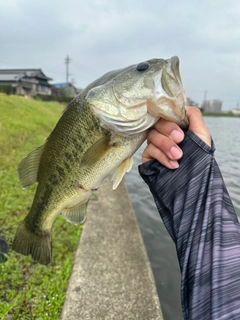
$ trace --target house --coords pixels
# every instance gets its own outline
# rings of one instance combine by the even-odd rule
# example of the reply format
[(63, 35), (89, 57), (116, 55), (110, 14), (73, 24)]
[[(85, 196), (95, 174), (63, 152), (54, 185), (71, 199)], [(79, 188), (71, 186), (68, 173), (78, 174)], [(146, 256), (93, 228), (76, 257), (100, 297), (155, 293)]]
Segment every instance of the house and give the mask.
[(66, 96), (74, 98), (81, 90), (77, 89), (72, 83), (57, 83), (52, 85), (53, 94), (59, 96)]
[(13, 93), (17, 95), (22, 95), (33, 96), (38, 94), (47, 95), (52, 95), (51, 85), (47, 82), (52, 79), (48, 77), (43, 73), (41, 69), (0, 69), (0, 86), (7, 85), (11, 85), (13, 89)]

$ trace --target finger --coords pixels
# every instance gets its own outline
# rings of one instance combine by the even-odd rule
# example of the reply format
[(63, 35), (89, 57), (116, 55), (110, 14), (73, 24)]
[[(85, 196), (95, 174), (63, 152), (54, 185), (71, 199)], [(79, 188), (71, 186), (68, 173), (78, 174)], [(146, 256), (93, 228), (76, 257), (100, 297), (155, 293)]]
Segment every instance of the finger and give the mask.
[(148, 137), (148, 141), (161, 151), (165, 156), (171, 160), (177, 160), (181, 158), (183, 154), (182, 151), (174, 141), (170, 138), (164, 135), (159, 133), (157, 130), (153, 129), (149, 132)]
[(163, 135), (168, 137), (172, 139), (174, 142), (178, 144), (179, 143), (184, 139), (184, 134), (182, 130), (176, 123), (167, 121), (163, 119), (160, 119), (154, 126), (153, 128)]
[(159, 161), (162, 165), (170, 169), (175, 169), (179, 167), (179, 165), (177, 161), (175, 160), (171, 160), (158, 148), (151, 143), (145, 148), (145, 149), (142, 154), (142, 163), (146, 162), (150, 160), (155, 159)]

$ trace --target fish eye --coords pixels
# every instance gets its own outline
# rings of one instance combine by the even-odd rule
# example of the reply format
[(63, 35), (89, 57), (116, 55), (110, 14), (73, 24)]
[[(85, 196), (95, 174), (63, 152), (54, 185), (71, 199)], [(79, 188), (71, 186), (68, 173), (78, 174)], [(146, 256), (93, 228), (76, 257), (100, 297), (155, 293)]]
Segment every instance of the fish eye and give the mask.
[(136, 68), (137, 71), (142, 72), (148, 70), (150, 66), (147, 62), (141, 62), (143, 63), (139, 63)]

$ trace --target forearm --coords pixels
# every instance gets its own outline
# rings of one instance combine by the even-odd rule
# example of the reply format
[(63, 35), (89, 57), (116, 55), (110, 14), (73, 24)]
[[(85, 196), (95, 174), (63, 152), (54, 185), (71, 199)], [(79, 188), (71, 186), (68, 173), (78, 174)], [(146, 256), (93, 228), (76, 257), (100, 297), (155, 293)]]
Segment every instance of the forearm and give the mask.
[(180, 145), (183, 151), (183, 158), (179, 161), (180, 167), (176, 170), (168, 170), (155, 160), (142, 164), (139, 169), (141, 175), (148, 185), (154, 197), (159, 212), (168, 231), (176, 245), (182, 276), (182, 299), (183, 311), (185, 319), (237, 319), (240, 315), (240, 228), (231, 202), (213, 154), (215, 150), (209, 147), (191, 132), (187, 132), (184, 140)]

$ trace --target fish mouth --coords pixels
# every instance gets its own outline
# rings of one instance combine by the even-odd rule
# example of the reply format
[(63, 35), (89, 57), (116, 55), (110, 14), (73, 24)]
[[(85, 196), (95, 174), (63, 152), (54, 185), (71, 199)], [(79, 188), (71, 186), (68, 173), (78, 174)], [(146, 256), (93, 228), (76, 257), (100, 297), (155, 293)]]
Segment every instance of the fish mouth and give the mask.
[(185, 112), (183, 119), (180, 118), (179, 122), (178, 123), (178, 124), (180, 127), (181, 128), (184, 130), (187, 130), (189, 125), (189, 121), (186, 115), (185, 104), (184, 106), (184, 114)]
[(167, 60), (165, 60), (165, 64), (162, 71), (162, 76), (161, 81), (162, 87), (167, 94), (171, 97), (173, 97), (177, 95), (183, 90), (182, 86), (182, 82), (180, 74), (179, 69), (180, 62), (178, 57), (176, 56), (175, 56)]
[(165, 60), (161, 72), (156, 75), (154, 80), (155, 86), (154, 92), (156, 100), (156, 109), (151, 105), (149, 109), (149, 113), (153, 112), (157, 115), (166, 120), (175, 122), (184, 130), (188, 128), (189, 122), (186, 113), (185, 106), (187, 101), (183, 87), (179, 69), (180, 62), (178, 56), (174, 56), (169, 59)]

